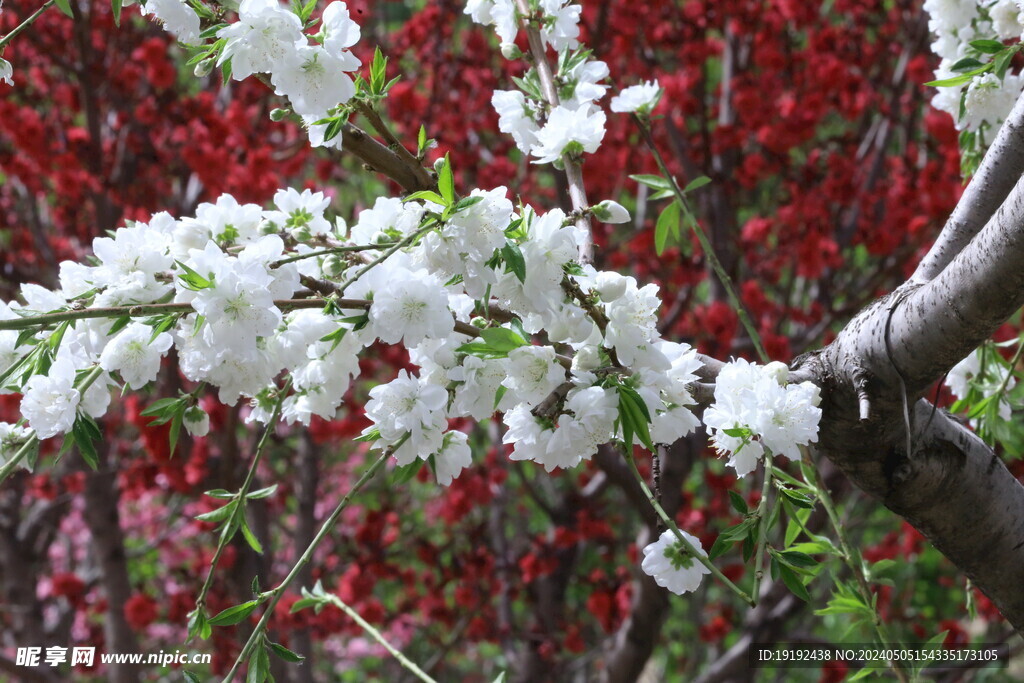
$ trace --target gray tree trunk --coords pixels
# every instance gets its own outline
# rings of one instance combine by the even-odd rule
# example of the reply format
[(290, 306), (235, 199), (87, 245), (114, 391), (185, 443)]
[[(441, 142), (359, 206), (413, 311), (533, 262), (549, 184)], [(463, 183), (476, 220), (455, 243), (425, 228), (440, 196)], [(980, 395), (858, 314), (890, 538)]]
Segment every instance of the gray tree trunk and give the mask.
[(820, 448), (854, 483), (918, 529), (986, 594), (1018, 632), (1024, 634), (1024, 487), (1013, 477), (992, 450), (965, 427), (921, 399), (924, 392), (1024, 305), (1024, 99), (1020, 100), (937, 241), (909, 282), (861, 312), (828, 347), (810, 356), (794, 371), (793, 379), (810, 379), (823, 388)]

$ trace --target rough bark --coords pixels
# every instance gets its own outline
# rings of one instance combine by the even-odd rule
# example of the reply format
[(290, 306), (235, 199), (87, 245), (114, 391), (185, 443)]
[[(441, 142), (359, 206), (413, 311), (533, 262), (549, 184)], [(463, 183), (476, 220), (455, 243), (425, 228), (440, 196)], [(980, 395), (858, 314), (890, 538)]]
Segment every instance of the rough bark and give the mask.
[(915, 283), (924, 283), (937, 276), (986, 224), (989, 219), (1002, 204), (1024, 171), (1024, 98), (1019, 98), (1014, 108), (1001, 128), (996, 138), (932, 248), (919, 265), (911, 279)]
[[(909, 284), (867, 308), (833, 342), (798, 372), (812, 377), (825, 389), (819, 447), (855, 484), (911, 523), (970, 578), (997, 606), (1018, 632), (1024, 629), (1024, 490), (987, 446), (964, 427), (920, 399), (922, 393), (983, 340), (1024, 303), (1024, 190), (1019, 183), (987, 226), (929, 284)], [(867, 403), (866, 420), (858, 406)], [(904, 416), (904, 400), (910, 409)]]

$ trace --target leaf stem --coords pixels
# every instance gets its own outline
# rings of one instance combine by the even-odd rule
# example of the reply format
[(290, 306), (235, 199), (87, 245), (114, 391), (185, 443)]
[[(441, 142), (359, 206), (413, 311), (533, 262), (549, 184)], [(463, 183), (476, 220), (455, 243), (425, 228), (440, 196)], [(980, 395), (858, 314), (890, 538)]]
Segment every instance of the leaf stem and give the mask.
[(754, 599), (725, 576), (718, 567), (714, 565), (705, 553), (699, 552), (683, 535), (674, 521), (665, 511), (657, 500), (639, 471), (632, 455), (624, 451), (623, 454), (643, 492), (661, 520), (673, 533), (689, 554), (703, 565), (721, 582), (744, 601), (753, 607), (757, 605)]
[(213, 581), (215, 570), (224, 551), (234, 535), (232, 528), (236, 529), (240, 516), (243, 524), (244, 521), (246, 497), (254, 480), (257, 469), (268, 444), (270, 434), (274, 431), (284, 403), (293, 381), (290, 376), (281, 389), (261, 437), (258, 442), (249, 468), (245, 479), (236, 495), (235, 501), (235, 507), (229, 519), (225, 521), (224, 531), (220, 535), (217, 548), (214, 555), (206, 578), (196, 601), (196, 611), (203, 610), (205, 606), (205, 600)]
[(330, 594), (327, 599), (332, 604), (342, 611), (354, 621), (367, 633), (379, 643), (397, 660), (409, 671), (425, 683), (438, 683), (387, 640), (381, 632), (363, 618), (351, 607), (345, 603), (336, 595)]
[(768, 523), (771, 513), (769, 502), (773, 478), (772, 469), (771, 453), (766, 448), (764, 456), (764, 478), (761, 495), (757, 510), (759, 526), (756, 548), (754, 581), (752, 591), (752, 595), (755, 600), (759, 600), (761, 583), (763, 578), (765, 549), (769, 530)]
[[(761, 361), (767, 363), (770, 359), (765, 350), (759, 333), (738, 296), (731, 278), (718, 258), (706, 234), (697, 221), (693, 220), (688, 222), (699, 241), (707, 259), (722, 285), (732, 306), (749, 336)], [(685, 196), (674, 177), (670, 172), (665, 161), (657, 147), (646, 121), (633, 113), (634, 121), (638, 127), (660, 170), (670, 184), (676, 199), (684, 209), (692, 214)]]
[(48, 0), (42, 5), (36, 11), (16, 27), (0, 40), (0, 54), (11, 40), (27, 28), (52, 5), (54, 4), (55, 0)]
[(270, 591), (271, 597), (267, 606), (255, 628), (224, 679), (225, 682), (231, 681), (266, 629), (276, 606), (283, 596), (285, 590), (298, 575), (301, 570), (312, 558), (313, 554), (332, 529), (352, 499), (377, 473), (384, 465), (392, 452), (408, 439), (408, 434), (391, 448), (384, 451), (365, 472), (339, 503), (328, 518), (324, 522), (318, 532), (289, 573), (275, 588)]

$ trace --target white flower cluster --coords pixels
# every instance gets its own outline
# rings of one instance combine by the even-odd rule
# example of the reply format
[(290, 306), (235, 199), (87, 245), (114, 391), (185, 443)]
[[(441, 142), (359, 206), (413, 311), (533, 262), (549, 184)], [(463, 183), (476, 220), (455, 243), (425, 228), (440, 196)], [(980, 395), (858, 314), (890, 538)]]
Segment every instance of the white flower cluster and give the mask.
[[(352, 20), (346, 3), (338, 0), (330, 2), (321, 14), (319, 30), (310, 44), (302, 3), (286, 5), (276, 0), (242, 0), (237, 8), (238, 20), (217, 30), (215, 49), (197, 67), (197, 74), (206, 74), (214, 65), (229, 68), (233, 80), (243, 80), (255, 74), (268, 74), (277, 95), (287, 96), (294, 112), (303, 118), (312, 146), (341, 147), (340, 135), (326, 141), (327, 124), (317, 124), (335, 108), (349, 101), (355, 94), (355, 84), (349, 73), (359, 68), (361, 62), (350, 50), (360, 39), (360, 27)], [(151, 16), (184, 43), (197, 44), (202, 43), (201, 20), (195, 8), (185, 0), (149, 0), (140, 6), (141, 14)], [(5, 63), (0, 59), (0, 79), (5, 79)], [(134, 0), (125, 0), (124, 5), (132, 4)]]
[[(1012, 407), (1007, 396), (1017, 385), (1010, 369), (997, 358), (997, 352), (991, 349), (985, 352), (979, 347), (950, 370), (944, 382), (958, 399), (967, 399), (972, 388), (980, 392), (982, 399), (994, 397), (996, 393), (1002, 390), (998, 406), (998, 415), (1001, 420), (1006, 421), (1012, 417)], [(978, 419), (971, 419), (971, 425), (978, 427)]]
[(715, 403), (704, 412), (703, 420), (711, 432), (713, 444), (718, 451), (731, 455), (728, 464), (734, 467), (740, 477), (752, 472), (767, 447), (774, 454), (780, 454), (792, 459), (800, 459), (798, 447), (816, 440), (821, 413), (819, 388), (812, 383), (786, 384), (788, 370), (782, 362), (760, 366), (740, 359), (727, 364), (717, 376), (715, 390)]
[[(529, 72), (523, 82), (531, 84), (529, 92), (496, 90), (492, 98), (492, 105), (499, 115), (499, 130), (512, 136), (521, 152), (535, 157), (534, 163), (551, 163), (561, 160), (563, 156), (579, 157), (597, 150), (605, 135), (606, 114), (595, 103), (604, 96), (607, 86), (600, 83), (610, 75), (605, 62), (590, 59), (587, 52), (570, 52), (578, 47), (580, 5), (567, 4), (566, 0), (540, 0), (540, 32), (543, 43), (561, 54), (556, 80), (559, 85), (559, 105), (549, 110), (543, 99), (535, 70)], [(464, 11), (477, 23), (493, 26), (502, 42), (504, 53), (511, 55), (519, 54), (513, 42), (520, 28), (513, 0), (469, 0)]]
[[(936, 80), (947, 80), (958, 76), (988, 59), (970, 44), (977, 40), (1020, 41), (1024, 32), (1024, 1), (1015, 0), (926, 0), (923, 7), (929, 15), (929, 27), (935, 36), (931, 49), (942, 59), (935, 73)], [(1007, 73), (1001, 78), (990, 71), (976, 75), (968, 82), (958, 86), (940, 87), (932, 100), (933, 107), (951, 114), (958, 129), (975, 132), (987, 127), (986, 140), (991, 141), (1024, 88), (1024, 77), (1018, 74)], [(968, 63), (964, 61), (981, 57), (981, 61)], [(953, 71), (953, 66), (959, 66), (958, 71)]]

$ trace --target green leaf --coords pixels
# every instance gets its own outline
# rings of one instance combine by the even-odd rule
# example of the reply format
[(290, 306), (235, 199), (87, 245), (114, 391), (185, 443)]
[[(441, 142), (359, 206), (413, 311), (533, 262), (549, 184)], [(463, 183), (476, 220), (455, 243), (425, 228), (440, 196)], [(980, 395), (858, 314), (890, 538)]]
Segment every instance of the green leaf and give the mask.
[(502, 384), (498, 388), (496, 392), (495, 397), (493, 408), (496, 411), (502, 399), (505, 395), (508, 390), (508, 387)]
[(426, 150), (428, 142), (427, 133), (425, 128), (422, 124), (418, 132), (417, 145), (418, 152), (417, 156), (422, 156)]
[(989, 62), (981, 67), (952, 78), (933, 81), (924, 84), (927, 86), (934, 87), (957, 87), (971, 82), (975, 76), (986, 72), (992, 69), (994, 64), (993, 62)]
[(71, 9), (69, 0), (55, 0), (55, 5), (68, 17), (73, 19), (74, 17), (73, 13)]
[(525, 283), (526, 277), (526, 268), (525, 259), (518, 245), (514, 243), (508, 242), (501, 250), (505, 262), (508, 266), (510, 270), (521, 282)]
[(455, 200), (454, 181), (454, 177), (450, 162), (449, 155), (446, 154), (438, 174), (438, 186), (441, 196), (446, 200), (442, 203), (446, 206), (453, 204)]
[(176, 447), (178, 443), (183, 422), (185, 409), (184, 403), (181, 409), (173, 415), (169, 432), (169, 442), (170, 454), (173, 456), (176, 451)]
[(976, 69), (977, 68), (983, 66), (983, 63), (972, 57), (964, 57), (950, 67), (950, 71), (959, 72)]
[(122, 0), (112, 0), (112, 9), (115, 26), (120, 27), (120, 20), (122, 9)]
[(427, 190), (415, 192), (407, 196), (403, 201), (407, 202), (417, 200), (423, 200), (442, 205), (446, 205), (445, 200), (440, 195), (435, 192)]
[(748, 514), (749, 508), (745, 500), (742, 495), (735, 491), (729, 490), (728, 492), (732, 506), (739, 514), (744, 515)]
[(209, 512), (198, 515), (194, 518), (200, 521), (214, 523), (219, 523), (228, 519), (235, 510), (237, 503), (233, 501)]
[(784, 496), (798, 508), (813, 509), (815, 505), (814, 501), (803, 495), (786, 487), (783, 486), (778, 488), (780, 492)]
[(279, 485), (275, 484), (274, 485), (257, 490), (247, 494), (246, 499), (253, 500), (267, 498), (275, 493)]
[(209, 624), (215, 626), (228, 626), (237, 624), (246, 619), (257, 607), (261, 602), (255, 599), (226, 609), (209, 619)]
[(392, 483), (398, 485), (404, 484), (414, 479), (426, 461), (420, 458), (416, 458), (413, 462), (403, 466), (399, 466), (394, 469), (391, 476)]
[(993, 69), (996, 76), (1001, 80), (1005, 77), (1006, 72), (1013, 58), (1020, 50), (1020, 45), (1016, 45), (1000, 53), (993, 60), (994, 65)]
[[(620, 384), (618, 388), (619, 398), (619, 416), (625, 434), (628, 427), (631, 434), (635, 434), (641, 443), (651, 452), (655, 452), (655, 446), (651, 438), (649, 428), (650, 414), (646, 405), (635, 390)], [(627, 447), (632, 445), (631, 435), (627, 440)]]
[(218, 499), (229, 500), (233, 498), (237, 495), (233, 493), (224, 489), (215, 489), (204, 492), (204, 496), (205, 495)]
[[(148, 417), (156, 417), (161, 418), (166, 416), (168, 420), (173, 413), (184, 403), (183, 399), (179, 398), (164, 398), (156, 401), (147, 408), (141, 412), (141, 416)], [(151, 425), (156, 424), (163, 424), (161, 423), (150, 423)]]
[(970, 41), (970, 46), (975, 49), (984, 54), (996, 54), (1004, 50), (1007, 46), (998, 41), (989, 39), (981, 39)]
[(806, 602), (810, 602), (810, 597), (806, 588), (794, 570), (785, 564), (779, 562), (778, 567), (779, 573), (786, 587), (795, 595)]
[(629, 175), (630, 179), (637, 181), (639, 183), (656, 190), (665, 191), (673, 191), (673, 186), (669, 181), (662, 177), (657, 175), (643, 174), (637, 175)]
[(750, 429), (743, 427), (734, 427), (721, 430), (729, 437), (740, 438), (746, 438), (752, 436), (752, 433)]
[[(95, 447), (94, 440), (94, 433), (88, 424), (91, 418), (83, 415), (79, 415), (74, 422), (72, 429), (73, 440), (83, 458), (88, 465), (94, 470), (98, 470), (98, 453)], [(91, 423), (94, 428), (96, 423)]]
[(240, 526), (240, 529), (247, 543), (256, 553), (261, 554), (263, 553), (263, 548), (260, 542), (249, 527), (247, 522), (243, 519)]
[(738, 524), (723, 530), (719, 535), (709, 552), (709, 559), (713, 560), (725, 553), (736, 541), (746, 538), (754, 523), (753, 518), (747, 518)]
[(246, 679), (246, 683), (263, 683), (270, 678), (270, 671), (269, 656), (265, 646), (261, 646), (254, 651), (250, 657), (247, 675)]
[(487, 346), (497, 351), (506, 353), (520, 347), (529, 345), (527, 341), (511, 329), (501, 327), (482, 329), (480, 334)]
[(689, 182), (683, 190), (684, 193), (688, 193), (710, 184), (712, 182), (710, 178), (706, 176), (701, 176)]
[(297, 663), (304, 661), (305, 657), (294, 652), (278, 643), (270, 642), (269, 646), (273, 653), (286, 662)]
[(804, 542), (790, 546), (787, 551), (799, 552), (809, 555), (821, 554), (839, 555), (840, 553), (838, 548), (824, 537), (819, 537), (812, 541)]
[(817, 568), (820, 563), (808, 555), (801, 552), (790, 550), (778, 552), (778, 556), (781, 561), (786, 564), (797, 569)]
[(655, 244), (656, 254), (659, 256), (664, 252), (669, 239), (671, 237), (678, 241), (680, 233), (680, 224), (681, 212), (679, 202), (673, 201), (665, 207), (659, 216), (655, 229)]

